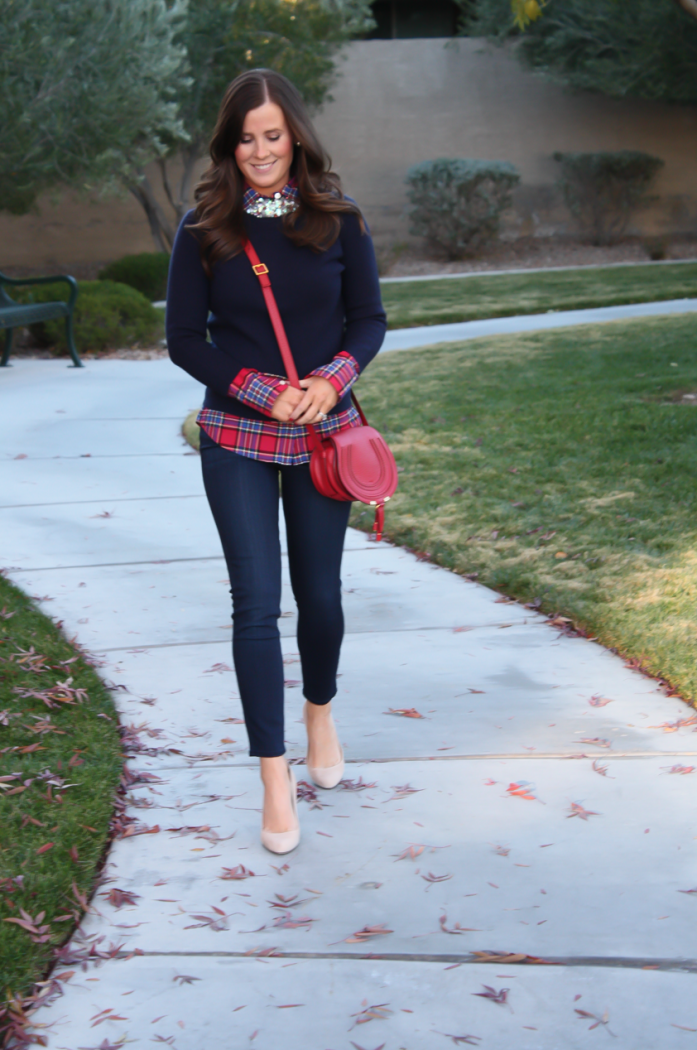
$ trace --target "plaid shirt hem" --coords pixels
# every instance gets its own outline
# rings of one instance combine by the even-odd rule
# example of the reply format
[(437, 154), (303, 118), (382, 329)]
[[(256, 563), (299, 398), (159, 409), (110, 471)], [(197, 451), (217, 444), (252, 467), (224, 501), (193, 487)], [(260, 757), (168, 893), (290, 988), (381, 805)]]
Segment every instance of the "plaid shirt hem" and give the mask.
[(342, 351), (327, 365), (315, 369), (309, 375), (322, 377), (328, 380), (336, 390), (340, 399), (350, 390), (353, 384), (358, 377), (358, 365), (354, 358), (346, 351)]
[[(211, 439), (222, 447), (246, 457), (287, 466), (306, 464), (310, 461), (311, 453), (307, 428), (303, 425), (283, 423), (274, 420), (266, 421), (252, 420), (205, 408), (197, 415), (197, 422)], [(346, 428), (360, 426), (362, 422), (354, 406), (344, 411), (331, 416), (314, 427), (320, 436), (326, 436)]]

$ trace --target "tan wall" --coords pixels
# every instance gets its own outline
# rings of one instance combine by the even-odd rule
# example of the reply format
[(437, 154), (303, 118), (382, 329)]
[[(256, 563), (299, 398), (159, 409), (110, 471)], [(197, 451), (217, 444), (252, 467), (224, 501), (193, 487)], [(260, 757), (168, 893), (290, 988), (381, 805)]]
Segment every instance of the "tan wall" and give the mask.
[[(557, 85), (524, 71), (513, 57), (476, 39), (363, 41), (348, 45), (333, 94), (335, 98), (318, 116), (317, 125), (350, 194), (360, 201), (379, 243), (407, 238), (403, 176), (410, 164), (441, 156), (460, 156), (513, 161), (523, 176), (507, 226), (508, 235), (565, 233), (570, 226), (553, 185), (557, 166), (551, 158), (553, 150), (641, 149), (659, 156), (666, 162), (655, 189), (661, 199), (637, 221), (638, 231), (688, 232), (697, 230), (697, 107), (682, 107), (569, 93)], [(17, 218), (0, 215), (0, 266), (51, 268), (108, 261), (128, 252), (153, 250), (146, 219), (134, 199), (90, 201), (65, 193), (59, 205), (43, 199), (40, 214)]]
[(550, 155), (555, 151), (638, 149), (657, 155), (666, 162), (655, 188), (662, 200), (640, 219), (642, 230), (697, 230), (697, 107), (684, 107), (575, 94), (524, 70), (512, 55), (473, 39), (370, 41), (351, 44), (334, 95), (336, 99), (316, 121), (349, 193), (361, 202), (378, 241), (403, 235), (408, 225), (402, 214), (406, 203), (403, 182), (405, 170), (413, 163), (442, 156), (505, 160), (517, 165), (523, 179), (508, 228), (523, 234), (563, 233), (570, 222), (553, 186), (558, 166)]

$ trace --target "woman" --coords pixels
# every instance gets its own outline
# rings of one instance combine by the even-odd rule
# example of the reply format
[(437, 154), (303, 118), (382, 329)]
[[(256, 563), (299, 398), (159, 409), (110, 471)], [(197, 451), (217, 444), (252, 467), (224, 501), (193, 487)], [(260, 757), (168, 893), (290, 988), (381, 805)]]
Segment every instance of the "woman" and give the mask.
[[(233, 600), (233, 655), (252, 755), (259, 756), (264, 795), (261, 841), (271, 852), (287, 853), (299, 843), (295, 780), (284, 757), (283, 666), (279, 635), (281, 559), (278, 525), (279, 478), (286, 527), (291, 581), (298, 609), (297, 638), (302, 667), (308, 774), (320, 787), (335, 787), (343, 775), (343, 755), (331, 714), (343, 628), (340, 569), (350, 504), (322, 496), (312, 485), (307, 423), (323, 435), (361, 423), (350, 401), (350, 386), (379, 350), (386, 328), (372, 243), (356, 204), (344, 196), (296, 88), (283, 76), (263, 68), (239, 75), (226, 91), (210, 146), (211, 162), (195, 192), (197, 207), (182, 220), (172, 253), (167, 300), (167, 339), (171, 360), (207, 386), (204, 405), (199, 417), (204, 485), (226, 557)], [(289, 385), (259, 283), (242, 248), (247, 238), (267, 268), (301, 381), (302, 391)]]

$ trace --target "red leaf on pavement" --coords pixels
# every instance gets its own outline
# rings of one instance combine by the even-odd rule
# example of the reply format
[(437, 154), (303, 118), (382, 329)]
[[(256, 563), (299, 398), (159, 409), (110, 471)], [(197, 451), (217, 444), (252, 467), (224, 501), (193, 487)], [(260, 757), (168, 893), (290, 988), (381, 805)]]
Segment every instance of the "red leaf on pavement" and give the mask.
[(462, 927), (459, 923), (455, 923), (453, 927), (449, 928), (446, 926), (447, 918), (447, 913), (440, 916), (439, 921), (441, 930), (446, 933), (456, 935), (463, 934), (467, 932), (480, 932), (475, 928), (468, 928)]
[(578, 803), (572, 803), (570, 807), (570, 811), (567, 815), (567, 819), (574, 817), (578, 817), (586, 822), (591, 815), (601, 815), (595, 811), (586, 810), (583, 806)]
[(218, 876), (219, 879), (228, 880), (242, 880), (256, 876), (254, 872), (246, 868), (244, 865), (241, 864), (231, 868), (223, 867), (223, 875)]
[(482, 992), (470, 994), (485, 998), (500, 1005), (508, 1005), (507, 999), (510, 989), (506, 988), (503, 988), (497, 991), (492, 987), (485, 984), (481, 985), (485, 990)]
[(422, 845), (410, 845), (403, 850), (402, 853), (397, 856), (395, 862), (404, 859), (408, 857), (413, 860), (417, 858), (423, 851), (425, 847)]
[(366, 789), (377, 788), (377, 782), (364, 782), (361, 775), (357, 780), (343, 779), (340, 782), (339, 787), (343, 790), (359, 792)]
[(133, 892), (119, 889), (115, 887), (108, 891), (103, 892), (99, 895), (106, 897), (108, 902), (118, 909), (125, 905), (135, 905), (136, 900), (140, 899), (140, 895)]
[(540, 801), (534, 793), (534, 786), (530, 782), (523, 781), (510, 783), (506, 791), (510, 797), (517, 797), (528, 800)]
[(424, 789), (413, 789), (410, 784), (407, 784), (402, 786), (392, 786), (395, 793), (388, 801), (403, 799), (414, 793), (424, 790)]
[(387, 928), (385, 923), (371, 926), (365, 926), (360, 930), (354, 933), (349, 937), (345, 939), (345, 943), (362, 943), (376, 936), (390, 934), (395, 931)]
[(384, 714), (396, 715), (408, 718), (418, 719), (422, 719), (425, 717), (414, 708), (397, 709), (389, 708)]
[(589, 704), (594, 707), (603, 707), (607, 705), (612, 702), (612, 699), (603, 697), (599, 694), (596, 694), (589, 699)]

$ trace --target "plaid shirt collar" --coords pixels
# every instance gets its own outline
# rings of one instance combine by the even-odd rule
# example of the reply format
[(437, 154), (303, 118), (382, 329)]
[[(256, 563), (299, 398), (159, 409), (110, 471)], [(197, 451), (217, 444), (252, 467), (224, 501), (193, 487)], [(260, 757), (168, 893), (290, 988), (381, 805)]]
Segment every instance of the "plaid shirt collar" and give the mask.
[[(286, 200), (296, 202), (298, 197), (298, 190), (296, 178), (293, 176), (280, 192), (280, 197)], [(247, 184), (243, 198), (243, 207), (246, 208), (258, 199), (263, 199), (265, 195), (259, 193)]]

